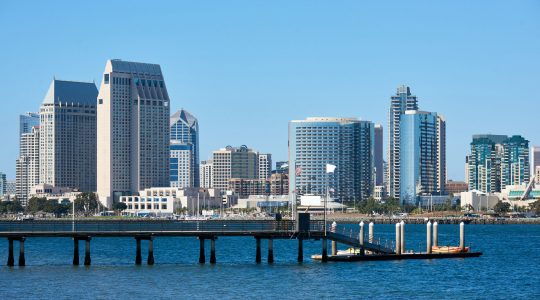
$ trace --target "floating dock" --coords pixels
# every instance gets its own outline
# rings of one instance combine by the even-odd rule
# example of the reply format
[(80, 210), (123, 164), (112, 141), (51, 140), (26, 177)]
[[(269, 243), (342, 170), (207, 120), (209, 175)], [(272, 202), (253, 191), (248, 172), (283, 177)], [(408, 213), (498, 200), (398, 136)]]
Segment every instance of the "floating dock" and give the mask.
[[(482, 255), (482, 252), (461, 252), (457, 253), (415, 253), (393, 254), (365, 255), (358, 255), (354, 254), (348, 255), (327, 255), (327, 261), (344, 262), (369, 261), (383, 261), (394, 260), (417, 259), (433, 259), (456, 258), (461, 258), (478, 257)], [(313, 255), (311, 259), (322, 261), (322, 255)]]

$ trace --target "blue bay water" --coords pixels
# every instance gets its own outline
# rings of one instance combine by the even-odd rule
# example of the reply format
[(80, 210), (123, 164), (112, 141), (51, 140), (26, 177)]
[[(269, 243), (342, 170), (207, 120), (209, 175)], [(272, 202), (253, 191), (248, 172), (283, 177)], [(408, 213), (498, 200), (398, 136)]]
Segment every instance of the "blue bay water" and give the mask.
[[(135, 240), (131, 238), (93, 238), (91, 244), (92, 266), (71, 266), (73, 245), (69, 238), (28, 238), (25, 244), (27, 267), (5, 267), (7, 259), (7, 239), (0, 241), (0, 290), (2, 299), (77, 299), (190, 298), (194, 299), (213, 298), (234, 299), (257, 298), (335, 298), (346, 299), (369, 298), (429, 298), (502, 299), (506, 298), (527, 299), (540, 298), (540, 225), (467, 225), (466, 230), (466, 243), (485, 254), (478, 258), (340, 263), (322, 263), (311, 260), (310, 256), (321, 252), (321, 241), (305, 241), (304, 246), (305, 263), (296, 263), (297, 240), (274, 240), (275, 264), (266, 264), (266, 241), (263, 239), (263, 264), (255, 264), (255, 239), (251, 237), (221, 237), (216, 241), (217, 265), (198, 265), (199, 241), (195, 238), (171, 238), (159, 237), (154, 240), (154, 254), (156, 262), (155, 266), (134, 266)], [(425, 225), (406, 225), (407, 249), (425, 250)], [(455, 225), (439, 225), (439, 245), (458, 245), (459, 227)], [(375, 235), (393, 239), (394, 225), (375, 225)], [(84, 243), (80, 241), (81, 264), (84, 256)], [(146, 242), (143, 241), (143, 263), (146, 259)], [(207, 262), (209, 258), (209, 242), (206, 243)], [(15, 242), (16, 263), (19, 243)], [(348, 225), (352, 229), (358, 226)]]

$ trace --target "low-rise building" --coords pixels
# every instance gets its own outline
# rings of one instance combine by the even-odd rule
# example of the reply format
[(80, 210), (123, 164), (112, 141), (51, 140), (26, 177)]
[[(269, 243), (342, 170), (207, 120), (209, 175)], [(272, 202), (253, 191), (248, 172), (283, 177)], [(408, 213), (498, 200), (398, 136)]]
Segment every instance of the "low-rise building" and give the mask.
[(460, 198), (461, 204), (460, 202), (461, 207), (472, 207), (474, 211), (482, 211), (480, 210), (486, 211), (494, 208), (499, 201), (498, 195), (486, 193), (476, 190), (469, 191), (460, 193)]
[(445, 185), (445, 190), (448, 194), (453, 195), (457, 195), (461, 193), (461, 192), (465, 192), (468, 191), (468, 183), (466, 182), (449, 180)]
[(31, 188), (29, 196), (29, 199), (33, 197), (41, 198), (45, 198), (48, 200), (56, 200), (60, 203), (65, 203), (74, 202), (77, 197), (81, 192), (77, 190), (71, 188), (61, 187), (56, 187), (49, 184), (40, 184)]

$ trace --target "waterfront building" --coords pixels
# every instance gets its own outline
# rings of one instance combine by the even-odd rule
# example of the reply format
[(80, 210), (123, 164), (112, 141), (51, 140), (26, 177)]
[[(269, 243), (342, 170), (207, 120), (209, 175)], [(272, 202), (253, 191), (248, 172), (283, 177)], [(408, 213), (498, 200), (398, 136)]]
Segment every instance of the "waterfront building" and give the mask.
[(74, 202), (78, 195), (82, 193), (76, 189), (74, 189), (67, 187), (55, 187), (49, 184), (40, 184), (31, 188), (30, 195), (29, 193), (29, 198), (33, 197), (44, 198), (48, 200), (55, 200), (62, 204), (70, 203)]
[(270, 185), (270, 195), (288, 195), (289, 191), (289, 185), (288, 174), (280, 173), (275, 173), (277, 174), (272, 174), (269, 179)]
[(232, 178), (228, 180), (228, 190), (233, 191), (236, 196), (237, 194), (239, 198), (245, 198), (251, 195), (270, 195), (270, 188), (269, 181), (265, 179), (248, 179), (236, 178)]
[(389, 115), (389, 134), (388, 157), (387, 164), (388, 162), (388, 191), (389, 195), (396, 198), (400, 198), (400, 139), (401, 135), (400, 130), (400, 123), (401, 117), (406, 111), (413, 110), (418, 110), (418, 106), (417, 97), (411, 94), (410, 89), (408, 86), (403, 85), (398, 87), (395, 95), (391, 97), (391, 103)]
[(381, 185), (377, 186), (375, 186), (373, 198), (378, 201), (383, 201), (381, 200), (385, 199), (386, 195), (385, 187)]
[(99, 91), (97, 109), (97, 172), (98, 176), (97, 187), (99, 198), (102, 204), (109, 207), (123, 195), (132, 195), (141, 190), (152, 187), (164, 187), (170, 184), (169, 178), (170, 134), (169, 122), (170, 114), (170, 101), (160, 65), (116, 60), (108, 60), (106, 65)]
[(119, 201), (125, 203), (127, 208), (124, 212), (130, 215), (145, 216), (149, 215), (164, 216), (171, 216), (174, 214), (187, 213), (191, 215), (203, 214), (203, 211), (207, 211), (212, 209), (219, 208), (222, 204), (221, 191), (214, 189), (192, 188), (158, 187), (160, 188), (148, 188), (140, 191), (138, 195), (128, 196), (120, 196)]
[(39, 126), (33, 126), (31, 133), (23, 133), (20, 139), (20, 153), (16, 163), (16, 196), (23, 206), (25, 205), (31, 188), (39, 183), (40, 176), (39, 175), (40, 170), (39, 165), (40, 161), (39, 157), (40, 153), (39, 149), (40, 145), (40, 135)]
[(495, 194), (487, 193), (476, 190), (464, 192), (460, 193), (460, 204), (462, 208), (472, 208), (475, 212), (482, 211), (486, 211), (494, 208), (499, 201), (499, 197)]
[(265, 154), (259, 153), (258, 156), (258, 171), (259, 175), (258, 178), (262, 180), (266, 180), (267, 179), (271, 176), (272, 172), (272, 163), (271, 154)]
[(7, 180), (6, 183), (6, 194), (10, 196), (15, 195), (16, 193), (16, 180)]
[(469, 190), (477, 190), (486, 193), (491, 193), (500, 192), (508, 185), (519, 185), (529, 183), (530, 177), (529, 154), (528, 141), (520, 136), (514, 136), (510, 137), (503, 135), (474, 135), (471, 144), (471, 152), (468, 158), (468, 176)]
[(212, 188), (213, 186), (213, 161), (214, 160), (210, 159), (205, 161), (201, 161), (200, 166), (200, 184), (202, 188)]
[(384, 183), (384, 171), (383, 148), (383, 127), (379, 124), (375, 124), (374, 131), (374, 157), (375, 179), (375, 186), (382, 186)]
[(536, 184), (540, 184), (540, 146), (534, 146), (531, 151), (533, 155), (532, 160), (532, 173), (534, 177), (535, 175), (535, 182)]
[(229, 184), (228, 182), (230, 178), (251, 179), (259, 179), (258, 167), (259, 161), (257, 152), (243, 145), (237, 148), (229, 146), (215, 151), (213, 151), (213, 167), (212, 171), (213, 181), (213, 187), (222, 190), (227, 190)]
[[(199, 148), (199, 131), (198, 122), (196, 118), (184, 109), (175, 112), (170, 118), (170, 129), (171, 151), (170, 163), (171, 173), (170, 187), (200, 187)], [(178, 166), (187, 163), (187, 168), (179, 168)], [(185, 158), (190, 161), (179, 161), (180, 158)], [(177, 177), (176, 181), (173, 177)]]
[[(289, 194), (304, 194), (325, 195), (328, 186), (333, 190), (332, 197), (340, 201), (359, 201), (372, 195), (374, 186), (374, 163), (373, 159), (374, 145), (374, 124), (369, 121), (363, 121), (353, 118), (314, 117), (303, 120), (294, 120), (289, 122)], [(336, 165), (335, 173), (326, 173), (326, 164)]]
[(462, 192), (468, 191), (468, 183), (461, 181), (456, 181), (450, 180), (446, 183), (445, 187), (445, 191), (450, 195), (456, 195), (461, 193)]
[(40, 144), (39, 151), (40, 183), (48, 184), (53, 186), (77, 189), (83, 192), (96, 192), (96, 115), (97, 89), (94, 83), (67, 81), (58, 80), (54, 79), (51, 83), (42, 104), (40, 111)]
[(504, 189), (508, 185), (515, 185), (528, 184), (530, 179), (530, 168), (529, 145), (529, 141), (521, 136), (515, 135), (507, 139), (502, 143), (501, 164), (501, 189)]
[(33, 127), (41, 125), (40, 124), (40, 118), (39, 113), (32, 112), (28, 112), (24, 114), (19, 116), (19, 138), (25, 133), (31, 133)]
[(2, 197), (5, 195), (7, 195), (7, 181), (6, 174), (1, 172), (0, 173), (0, 197)]
[(438, 113), (410, 110), (401, 115), (400, 129), (400, 203), (404, 204), (417, 205), (418, 200), (418, 196), (427, 195), (440, 195), (444, 194), (444, 188), (440, 183), (446, 178), (440, 179), (442, 173), (441, 168), (444, 168), (445, 162), (441, 157), (444, 152), (444, 138), (438, 134), (445, 129), (438, 128), (445, 125)]
[(193, 160), (193, 145), (180, 142), (181, 141), (171, 140), (170, 145), (170, 160), (169, 164), (170, 172), (170, 187), (182, 188), (193, 187), (194, 183)]
[(276, 167), (275, 171), (272, 171), (272, 173), (287, 174), (288, 174), (288, 167), (289, 169), (288, 162), (286, 161), (278, 161), (275, 163)]

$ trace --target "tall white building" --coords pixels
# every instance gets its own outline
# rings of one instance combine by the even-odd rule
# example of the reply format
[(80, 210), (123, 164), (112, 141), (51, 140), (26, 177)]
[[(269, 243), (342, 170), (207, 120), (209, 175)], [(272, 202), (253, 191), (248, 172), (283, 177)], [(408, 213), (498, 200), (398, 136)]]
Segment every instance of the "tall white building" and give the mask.
[(188, 144), (186, 144), (176, 140), (171, 140), (170, 149), (170, 187), (180, 188), (184, 188), (193, 187), (194, 180), (192, 147)]
[(32, 112), (28, 112), (24, 114), (19, 116), (19, 138), (25, 133), (31, 133), (32, 131), (32, 127), (41, 125), (40, 124), (40, 118), (39, 113)]
[(57, 187), (63, 187), (75, 189), (84, 192), (96, 192), (96, 100), (98, 92), (95, 83), (64, 81), (54, 79), (49, 88), (40, 110), (41, 123), (40, 128), (40, 183), (47, 184)]
[(258, 167), (259, 162), (258, 157), (258, 153), (244, 145), (237, 148), (229, 146), (215, 151), (213, 151), (213, 188), (223, 190), (227, 190), (229, 185), (229, 179), (233, 178), (250, 179), (255, 179), (259, 178)]
[(271, 154), (263, 154), (259, 153), (258, 156), (258, 160), (259, 162), (258, 167), (259, 179), (264, 180), (270, 178), (272, 171), (272, 163)]
[(31, 133), (23, 133), (20, 139), (20, 155), (16, 162), (16, 194), (17, 198), (21, 203), (22, 205), (26, 205), (31, 188), (38, 184), (39, 184), (39, 166), (40, 158), (39, 160), (40, 135), (39, 126), (33, 126)]
[(213, 186), (213, 161), (214, 160), (210, 159), (205, 161), (201, 161), (200, 166), (200, 187), (205, 188), (212, 188)]
[(400, 127), (401, 116), (408, 110), (418, 110), (417, 97), (411, 94), (409, 86), (402, 85), (397, 88), (396, 95), (391, 97), (391, 103), (389, 115), (389, 130), (388, 165), (388, 192), (390, 196), (399, 198), (400, 188)]
[[(184, 109), (175, 112), (170, 118), (170, 126), (171, 152), (170, 161), (171, 187), (199, 187), (199, 151), (198, 122), (196, 118)], [(186, 169), (180, 166), (187, 164)], [(188, 159), (188, 161), (180, 160), (182, 159)]]
[(114, 60), (108, 60), (106, 65), (98, 96), (97, 113), (97, 177), (97, 189), (100, 201), (109, 208), (114, 202), (118, 202), (121, 195), (132, 195), (141, 190), (152, 187), (165, 187), (169, 185), (169, 150), (170, 134), (169, 130), (170, 102), (160, 65)]

